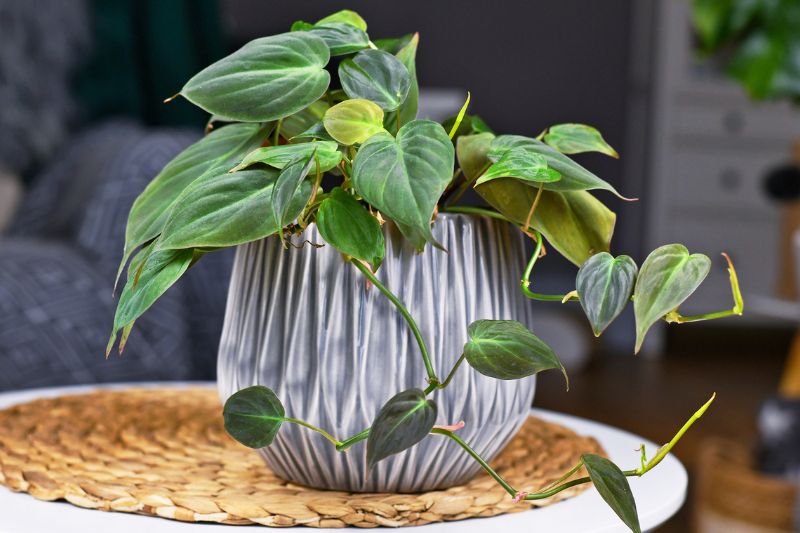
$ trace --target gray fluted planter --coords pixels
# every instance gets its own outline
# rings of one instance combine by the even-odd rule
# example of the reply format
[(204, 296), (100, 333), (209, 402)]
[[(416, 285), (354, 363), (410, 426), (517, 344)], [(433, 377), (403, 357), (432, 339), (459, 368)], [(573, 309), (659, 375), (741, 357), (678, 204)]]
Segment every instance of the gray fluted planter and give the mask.
[[(426, 385), (426, 372), (414, 337), (398, 311), (376, 288), (367, 289), (365, 278), (330, 246), (283, 249), (276, 237), (238, 247), (219, 352), (218, 389), (223, 401), (239, 389), (258, 384), (272, 388), (285, 406), (287, 416), (303, 419), (328, 430), (342, 440), (368, 427), (382, 404), (399, 391)], [(466, 341), (468, 324), (477, 319), (514, 319), (531, 326), (530, 308), (517, 288), (525, 261), (522, 235), (507, 224), (493, 219), (443, 214), (434, 225), (433, 235), (450, 253), (427, 247), (423, 254), (416, 254), (391, 223), (384, 225), (387, 257), (376, 275), (404, 302), (418, 323), (428, 345), (433, 364), (442, 379), (457, 360)], [(272, 445), (259, 451), (275, 474), (299, 484), (339, 490), (381, 492), (412, 492), (442, 488), (465, 482), (479, 471), (479, 466), (449, 439), (432, 435), (413, 448), (379, 463), (370, 474), (366, 474), (366, 444), (361, 442), (342, 454), (318, 434), (293, 424), (284, 424)], [(459, 434), (487, 459), (497, 454), (525, 421), (536, 385), (533, 377), (516, 381), (501, 381), (481, 375), (465, 364), (447, 388), (433, 393), (439, 408), (437, 424), (467, 422)], [(301, 237), (316, 243), (324, 242), (313, 225)]]

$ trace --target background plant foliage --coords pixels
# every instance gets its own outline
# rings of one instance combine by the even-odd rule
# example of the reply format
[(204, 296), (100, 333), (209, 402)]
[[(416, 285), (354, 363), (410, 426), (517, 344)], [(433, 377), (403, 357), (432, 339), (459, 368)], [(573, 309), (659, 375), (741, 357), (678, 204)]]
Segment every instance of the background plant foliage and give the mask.
[[(602, 202), (605, 195), (623, 196), (611, 185), (567, 155), (593, 151), (619, 157), (596, 129), (583, 124), (560, 124), (546, 129), (537, 136), (497, 135), (477, 116), (467, 114), (470, 97), (456, 116), (441, 123), (417, 119), (418, 84), (415, 65), (419, 35), (370, 41), (365, 20), (347, 9), (313, 23), (297, 21), (287, 33), (256, 39), (192, 77), (179, 94), (209, 113), (209, 134), (182, 152), (158, 174), (131, 207), (120, 272), (127, 270), (108, 347), (110, 353), (119, 335), (121, 352), (136, 320), (196, 262), (215, 250), (273, 236), (285, 240), (316, 224), (326, 244), (333, 247), (397, 307), (415, 337), (429, 380), (423, 387), (396, 392), (378, 412), (371, 427), (343, 441), (306, 422), (289, 417), (273, 391), (259, 385), (237, 392), (226, 402), (223, 419), (230, 435), (252, 448), (270, 445), (284, 422), (300, 424), (330, 440), (341, 451), (366, 439), (369, 466), (406, 449), (432, 434), (453, 439), (516, 499), (543, 499), (578, 483), (591, 482), (629, 528), (639, 531), (635, 503), (625, 477), (642, 475), (657, 464), (707, 406), (703, 407), (653, 459), (624, 472), (605, 459), (588, 455), (557, 484), (536, 493), (522, 493), (507, 484), (452, 428), (435, 426), (437, 408), (428, 395), (447, 386), (464, 361), (488, 379), (520, 379), (548, 369), (565, 370), (553, 350), (523, 325), (513, 321), (481, 320), (471, 324), (461, 357), (443, 380), (438, 375), (416, 322), (400, 300), (373, 275), (384, 259), (383, 223), (393, 223), (419, 253), (441, 253), (430, 229), (437, 217), (449, 212), (493, 217), (512, 223), (535, 241), (535, 250), (522, 275), (521, 290), (528, 298), (557, 302), (579, 301), (596, 335), (600, 335), (633, 299), (638, 350), (648, 330), (656, 321), (687, 322), (740, 314), (743, 306), (733, 266), (729, 264), (734, 308), (691, 318), (680, 315), (677, 308), (705, 278), (711, 260), (674, 243), (655, 250), (639, 269), (631, 257), (609, 254), (616, 217)], [(555, 295), (534, 293), (531, 279), (534, 266), (544, 251), (544, 240), (579, 268), (574, 292)], [(464, 193), (473, 187), (488, 203), (486, 208), (458, 205)], [(585, 469), (587, 477), (570, 479)]]
[(800, 3), (796, 0), (692, 0), (692, 17), (699, 39), (701, 51), (708, 55), (717, 54), (726, 65), (728, 73), (742, 84), (752, 98), (761, 99), (788, 98), (800, 104), (800, 34), (797, 30), (800, 25)]

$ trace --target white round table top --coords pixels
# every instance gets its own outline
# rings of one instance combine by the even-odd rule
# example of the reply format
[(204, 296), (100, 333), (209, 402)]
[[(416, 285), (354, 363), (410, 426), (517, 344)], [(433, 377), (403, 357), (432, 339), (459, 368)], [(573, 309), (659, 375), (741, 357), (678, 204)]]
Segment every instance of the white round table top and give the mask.
[[(61, 533), (82, 533), (98, 531), (112, 531), (116, 533), (185, 533), (189, 532), (216, 533), (235, 533), (241, 526), (186, 523), (160, 518), (124, 513), (104, 512), (80, 508), (65, 502), (43, 502), (23, 493), (15, 493), (0, 485), (1, 532), (6, 533), (42, 533), (57, 530)], [(594, 490), (590, 489), (575, 497), (546, 507), (525, 512), (421, 526), (424, 533), (483, 533), (489, 527), (508, 533), (539, 531), (567, 533), (608, 533), (629, 531)], [(638, 509), (642, 530), (649, 531), (663, 523), (680, 509), (685, 500), (688, 479), (684, 466), (672, 455), (668, 455), (659, 466), (641, 478), (629, 478)], [(630, 433), (597, 422), (544, 410), (532, 409), (532, 415), (566, 426), (580, 434), (595, 436), (612, 460), (624, 469), (638, 467), (639, 455), (637, 450), (643, 442), (651, 455), (658, 448), (656, 444)], [(86, 392), (98, 388), (187, 386), (212, 385), (208, 383), (151, 383), (33, 389), (0, 394), (0, 408), (45, 397)], [(316, 528), (312, 531), (342, 531)]]

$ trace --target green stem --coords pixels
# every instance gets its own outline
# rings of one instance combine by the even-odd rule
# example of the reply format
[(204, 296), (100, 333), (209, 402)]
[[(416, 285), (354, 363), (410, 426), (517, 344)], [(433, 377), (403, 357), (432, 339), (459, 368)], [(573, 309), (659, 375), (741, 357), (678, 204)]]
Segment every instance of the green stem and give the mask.
[(307, 422), (297, 419), (289, 417), (284, 417), (284, 421), (300, 425), (318, 433), (334, 444), (338, 448), (342, 443), (326, 431)]
[(466, 355), (462, 353), (460, 357), (454, 365), (445, 380), (441, 383), (432, 383), (426, 388), (424, 392), (426, 395), (432, 392), (437, 389), (442, 389), (446, 387), (451, 381), (455, 375), (458, 369), (465, 359)]
[(541, 253), (543, 243), (543, 239), (539, 231), (531, 228), (536, 238), (536, 244), (535, 249), (525, 269), (520, 285), (522, 293), (528, 298), (543, 301), (558, 301), (562, 302), (567, 301), (578, 300), (577, 296), (572, 294), (550, 295), (533, 292), (529, 288), (531, 283), (530, 278), (534, 267)]
[(737, 275), (730, 257), (724, 253), (723, 254), (728, 264), (728, 268), (732, 295), (734, 303), (733, 308), (726, 310), (698, 315), (686, 316), (682, 316), (676, 309), (667, 314), (663, 319), (669, 323), (686, 323), (723, 318), (736, 315), (737, 316), (742, 315), (744, 308), (743, 298), (740, 289)]
[(282, 118), (277, 121), (273, 136), (273, 146), (278, 146), (279, 144), (279, 138), (283, 120)]
[(342, 441), (338, 444), (336, 446), (337, 451), (344, 451), (355, 444), (364, 440), (368, 438), (370, 432), (370, 428), (367, 428), (359, 433), (346, 439)]
[(492, 210), (479, 207), (461, 206), (443, 206), (440, 210), (440, 212), (449, 213), (453, 213), (472, 214), (480, 216), (485, 216), (505, 221), (510, 222), (504, 215)]
[(516, 495), (517, 491), (510, 485), (476, 452), (464, 441), (461, 438), (451, 431), (439, 428), (433, 428), (430, 433), (446, 436), (453, 440), (463, 449), (493, 478), (512, 496)]
[(430, 384), (434, 385), (440, 383), (433, 368), (428, 351), (421, 333), (414, 319), (400, 300), (386, 287), (376, 278), (369, 268), (356, 259), (350, 259), (350, 262), (356, 266), (370, 281), (370, 282), (392, 302), (407, 322), (419, 346)]

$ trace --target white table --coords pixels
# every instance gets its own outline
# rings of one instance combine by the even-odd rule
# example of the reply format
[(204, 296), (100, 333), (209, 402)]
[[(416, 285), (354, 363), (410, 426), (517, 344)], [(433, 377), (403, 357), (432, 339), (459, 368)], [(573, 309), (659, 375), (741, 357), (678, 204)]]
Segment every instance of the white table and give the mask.
[[(0, 533), (48, 533), (55, 530), (61, 533), (111, 532), (118, 533), (231, 533), (253, 531), (251, 527), (184, 523), (160, 518), (121, 513), (104, 512), (79, 508), (64, 502), (43, 502), (23, 493), (14, 493), (0, 485)], [(593, 488), (573, 498), (537, 510), (494, 517), (425, 525), (419, 530), (425, 533), (484, 533), (490, 528), (507, 533), (549, 532), (570, 533), (612, 533), (628, 531)], [(658, 467), (641, 478), (631, 478), (630, 483), (636, 500), (643, 531), (652, 530), (673, 515), (685, 501), (688, 474), (675, 456), (668, 456)], [(624, 469), (635, 467), (640, 458), (637, 449), (643, 441), (651, 455), (658, 448), (655, 444), (630, 433), (593, 421), (533, 408), (532, 415), (569, 427), (578, 433), (595, 437), (609, 454), (610, 458)], [(98, 386), (39, 389), (0, 394), (0, 408), (44, 397), (87, 392)], [(103, 388), (139, 386), (165, 387), (190, 385), (184, 384), (131, 384), (108, 386)], [(304, 531), (339, 531), (331, 529), (307, 529)]]

